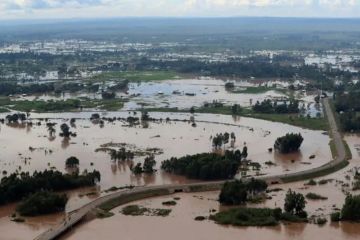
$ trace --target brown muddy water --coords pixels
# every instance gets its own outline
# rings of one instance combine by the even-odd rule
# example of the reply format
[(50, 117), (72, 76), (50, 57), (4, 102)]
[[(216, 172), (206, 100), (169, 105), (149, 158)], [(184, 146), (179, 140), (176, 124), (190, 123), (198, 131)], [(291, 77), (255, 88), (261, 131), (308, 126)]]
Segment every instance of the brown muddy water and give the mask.
[[(360, 224), (347, 222), (341, 223), (327, 223), (323, 226), (312, 224), (281, 224), (275, 227), (235, 227), (218, 225), (211, 221), (207, 220), (200, 222), (193, 220), (197, 216), (209, 216), (211, 208), (221, 212), (222, 208), (217, 201), (219, 192), (207, 192), (203, 193), (177, 193), (171, 196), (152, 198), (130, 203), (152, 208), (169, 208), (173, 209), (168, 217), (130, 216), (123, 215), (119, 212), (124, 206), (113, 209), (114, 216), (107, 219), (97, 219), (83, 223), (60, 239), (75, 240), (84, 239), (91, 240), (102, 239), (113, 240), (121, 238), (134, 240), (147, 239), (172, 239), (176, 240), (189, 239), (209, 240), (228, 239), (273, 240), (277, 239), (282, 240), (294, 239), (299, 240), (323, 239), (336, 240), (342, 239), (351, 240), (358, 239), (360, 234)], [(345, 176), (350, 176), (354, 169), (360, 166), (360, 157), (355, 155), (360, 138), (359, 136), (353, 135), (346, 137), (354, 156), (349, 166), (343, 170), (330, 175), (325, 178), (315, 179), (317, 182), (321, 179), (332, 179), (332, 181), (322, 185), (310, 186), (305, 186), (303, 182), (279, 185), (275, 185), (285, 191), (269, 194), (273, 198), (261, 204), (248, 205), (252, 207), (283, 207), (285, 194), (289, 188), (304, 194), (312, 192), (328, 197), (328, 200), (307, 200), (306, 209), (310, 216), (322, 216), (329, 219), (329, 215), (336, 208), (341, 208), (344, 201), (346, 191), (356, 194), (341, 184), (346, 183), (351, 184), (352, 179)], [(161, 202), (171, 200), (176, 197), (180, 198), (175, 207), (163, 207)]]
[[(17, 169), (23, 171), (43, 170), (52, 167), (66, 173), (65, 160), (72, 155), (80, 159), (80, 171), (98, 169), (101, 173), (101, 181), (96, 191), (102, 191), (113, 186), (138, 185), (154, 185), (191, 182), (192, 180), (159, 171), (153, 175), (133, 175), (129, 168), (130, 162), (113, 162), (108, 154), (104, 152), (94, 152), (101, 144), (111, 143), (129, 143), (140, 149), (153, 148), (162, 148), (163, 154), (156, 156), (157, 168), (160, 166), (160, 162), (173, 156), (181, 156), (212, 151), (211, 141), (210, 137), (218, 133), (229, 132), (234, 132), (237, 138), (234, 148), (242, 148), (246, 142), (249, 154), (248, 158), (261, 164), (262, 168), (258, 174), (278, 174), (286, 172), (294, 172), (317, 167), (331, 160), (331, 154), (328, 146), (329, 137), (320, 131), (307, 130), (283, 124), (248, 118), (233, 118), (229, 116), (206, 114), (196, 114), (197, 127), (192, 127), (189, 122), (149, 123), (149, 128), (133, 127), (125, 127), (123, 122), (105, 123), (103, 127), (88, 120), (92, 113), (76, 113), (38, 114), (32, 113), (31, 118), (50, 118), (50, 122), (57, 122), (55, 137), (50, 138), (44, 120), (40, 126), (11, 125), (1, 124), (0, 129), (0, 163), (1, 171), (13, 172)], [(15, 210), (13, 206), (0, 207), (0, 239), (31, 239), (54, 224), (62, 219), (61, 215), (29, 219), (24, 223), (11, 223), (8, 216)], [(299, 153), (291, 155), (281, 155), (274, 153), (269, 153), (267, 149), (272, 146), (276, 138), (290, 132), (301, 132), (305, 140)], [(86, 203), (96, 196), (78, 196), (82, 193), (94, 191), (93, 189), (83, 189), (70, 192), (70, 199), (67, 205), (67, 212)], [(70, 125), (69, 118), (88, 118), (77, 120), (71, 130), (77, 132), (77, 137), (66, 140), (58, 136), (61, 123), (66, 122)], [(170, 113), (154, 113), (150, 115), (155, 118), (190, 119), (190, 114)], [(129, 112), (117, 112), (115, 113), (103, 113), (108, 117), (127, 117)], [(264, 163), (268, 161), (274, 162), (275, 166), (267, 167)], [(144, 157), (137, 157), (134, 162), (142, 161)], [(315, 159), (310, 160), (309, 155), (316, 155)], [(256, 172), (249, 172), (245, 174), (256, 174)]]

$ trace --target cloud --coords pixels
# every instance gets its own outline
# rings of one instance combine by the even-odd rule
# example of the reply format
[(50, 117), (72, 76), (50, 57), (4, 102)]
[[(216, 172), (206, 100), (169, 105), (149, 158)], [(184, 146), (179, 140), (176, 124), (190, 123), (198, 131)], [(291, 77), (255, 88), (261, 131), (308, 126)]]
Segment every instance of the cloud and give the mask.
[(8, 17), (12, 18), (41, 17), (51, 18), (55, 16), (64, 18), (69, 17), (105, 17), (128, 16), (239, 16), (243, 15), (248, 16), (310, 16), (329, 17), (333, 16), (340, 17), (360, 17), (360, 0), (0, 0), (0, 18), (4, 18)]

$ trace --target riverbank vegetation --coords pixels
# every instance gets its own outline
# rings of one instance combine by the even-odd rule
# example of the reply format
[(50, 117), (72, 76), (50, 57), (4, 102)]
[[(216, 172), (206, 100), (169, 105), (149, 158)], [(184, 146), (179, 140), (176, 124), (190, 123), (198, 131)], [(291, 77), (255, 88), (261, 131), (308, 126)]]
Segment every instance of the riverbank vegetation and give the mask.
[(78, 188), (88, 186), (94, 186), (100, 179), (100, 172), (95, 170), (92, 172), (87, 172), (80, 175), (76, 174), (71, 175), (62, 173), (58, 171), (46, 170), (42, 172), (34, 172), (32, 176), (28, 172), (23, 172), (19, 174), (14, 173), (8, 176), (2, 177), (0, 185), (0, 205), (2, 205), (13, 202), (21, 200), (30, 194), (41, 191), (60, 191)]

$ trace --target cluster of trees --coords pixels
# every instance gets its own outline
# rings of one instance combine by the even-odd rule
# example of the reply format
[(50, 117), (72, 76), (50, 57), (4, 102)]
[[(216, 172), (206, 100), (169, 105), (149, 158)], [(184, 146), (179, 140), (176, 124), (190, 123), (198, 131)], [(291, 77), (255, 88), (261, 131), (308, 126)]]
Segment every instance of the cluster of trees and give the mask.
[(340, 113), (340, 123), (344, 131), (360, 131), (360, 92), (358, 91), (352, 91), (347, 94), (337, 94), (335, 100), (335, 108), (338, 113)]
[(148, 173), (152, 173), (156, 171), (154, 168), (156, 164), (155, 158), (154, 155), (150, 155), (150, 156), (145, 157), (144, 162), (142, 166), (141, 163), (138, 163), (134, 166), (136, 167), (131, 167), (132, 172), (135, 174)]
[(212, 180), (229, 179), (234, 177), (237, 172), (241, 162), (242, 157), (240, 151), (236, 152), (232, 151), (226, 151), (224, 156), (218, 154), (212, 153), (205, 153), (193, 155), (189, 155), (179, 158), (173, 157), (170, 159), (162, 162), (161, 167), (164, 171), (176, 174), (183, 175), (193, 179)]
[(19, 120), (21, 121), (25, 121), (27, 119), (26, 114), (22, 113), (15, 113), (11, 115), (7, 115), (6, 118), (6, 120), (10, 123), (15, 123), (19, 121)]
[(120, 161), (130, 160), (134, 159), (135, 154), (132, 152), (128, 150), (127, 152), (125, 148), (122, 148), (117, 151), (115, 150), (111, 150), (110, 152), (111, 160), (122, 160)]
[(104, 91), (106, 92), (102, 92), (101, 96), (102, 94), (102, 99), (108, 100), (111, 99), (115, 99), (116, 95), (114, 92), (110, 92)]
[(219, 200), (221, 204), (230, 205), (238, 205), (243, 204), (248, 200), (248, 196), (250, 195), (252, 196), (265, 191), (266, 190), (268, 186), (266, 182), (262, 180), (254, 179), (249, 180), (251, 181), (244, 182), (240, 180), (236, 180), (231, 182), (226, 182), (223, 186), (220, 193), (219, 198)]
[(48, 214), (56, 212), (64, 211), (66, 204), (68, 200), (67, 195), (63, 194), (60, 195), (52, 192), (46, 191), (41, 191), (31, 195), (18, 205), (16, 209), (22, 216), (34, 216)]
[(37, 84), (21, 85), (13, 83), (1, 82), (0, 85), (0, 95), (5, 95), (22, 94), (26, 94), (45, 93), (53, 91), (54, 91), (54, 84)]
[(219, 148), (223, 146), (224, 145), (228, 144), (230, 140), (234, 142), (236, 141), (236, 138), (235, 133), (232, 132), (230, 135), (228, 132), (223, 133), (225, 134), (219, 133), (221, 134), (216, 134), (212, 139), (212, 144), (214, 148)]
[(275, 140), (274, 148), (280, 152), (281, 153), (289, 153), (298, 151), (304, 139), (303, 138), (301, 134), (287, 133), (285, 136), (277, 138), (276, 142)]
[(73, 137), (77, 136), (75, 135), (77, 134), (70, 131), (70, 127), (65, 123), (61, 124), (60, 127), (61, 133), (59, 134), (62, 138), (63, 137), (67, 138), (71, 136)]
[(257, 101), (255, 105), (252, 107), (253, 111), (260, 113), (264, 113), (271, 114), (269, 113), (286, 114), (299, 113), (299, 102), (296, 100), (290, 100), (289, 103), (285, 102), (280, 103), (279, 105), (277, 101), (274, 102), (269, 99), (267, 99), (261, 102)]
[(341, 220), (358, 221), (360, 220), (360, 195), (355, 196), (349, 195), (348, 195), (345, 200), (345, 202), (342, 208), (341, 213)]
[(64, 174), (58, 171), (46, 170), (42, 172), (35, 171), (32, 176), (27, 172), (23, 172), (19, 174), (14, 173), (8, 176), (2, 178), (0, 185), (0, 205), (2, 205), (11, 202), (18, 201), (30, 194), (37, 192), (41, 190), (55, 191), (59, 191), (77, 188), (87, 186), (92, 186), (96, 184), (101, 178), (100, 172), (95, 170), (92, 172), (85, 172), (81, 175), (77, 174)]

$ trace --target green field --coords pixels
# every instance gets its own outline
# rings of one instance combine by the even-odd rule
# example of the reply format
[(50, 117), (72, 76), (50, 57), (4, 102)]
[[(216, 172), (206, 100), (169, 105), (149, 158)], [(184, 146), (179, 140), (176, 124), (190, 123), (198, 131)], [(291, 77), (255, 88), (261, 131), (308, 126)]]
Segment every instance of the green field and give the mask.
[[(243, 108), (239, 114), (235, 114), (238, 116), (248, 117), (277, 122), (288, 124), (309, 129), (314, 130), (319, 130), (328, 131), (328, 121), (324, 118), (314, 118), (300, 117), (296, 114), (272, 114), (254, 113), (251, 109), (247, 108)], [(230, 115), (234, 115), (232, 111), (230, 106), (224, 106), (220, 107), (203, 107), (195, 109), (195, 113), (206, 113), (215, 114)], [(147, 110), (151, 112), (189, 112), (189, 109), (167, 108), (148, 108)]]
[(3, 102), (4, 105), (0, 105), (0, 109), (8, 110), (6, 108), (18, 111), (26, 112), (30, 112), (32, 111), (41, 113), (44, 112), (56, 112), (77, 111), (82, 109), (97, 108), (103, 110), (109, 111), (113, 111), (120, 110), (124, 104), (124, 100), (117, 99), (105, 100), (92, 99), (84, 98), (79, 99), (69, 99), (64, 101), (62, 100), (57, 101), (53, 100), (46, 101), (40, 100), (29, 101), (27, 100), (15, 101)]
[(170, 71), (127, 71), (123, 72), (105, 72), (95, 76), (90, 80), (97, 81), (103, 81), (121, 79), (126, 79), (130, 81), (131, 82), (141, 82), (158, 81), (175, 79), (177, 76), (176, 72)]

